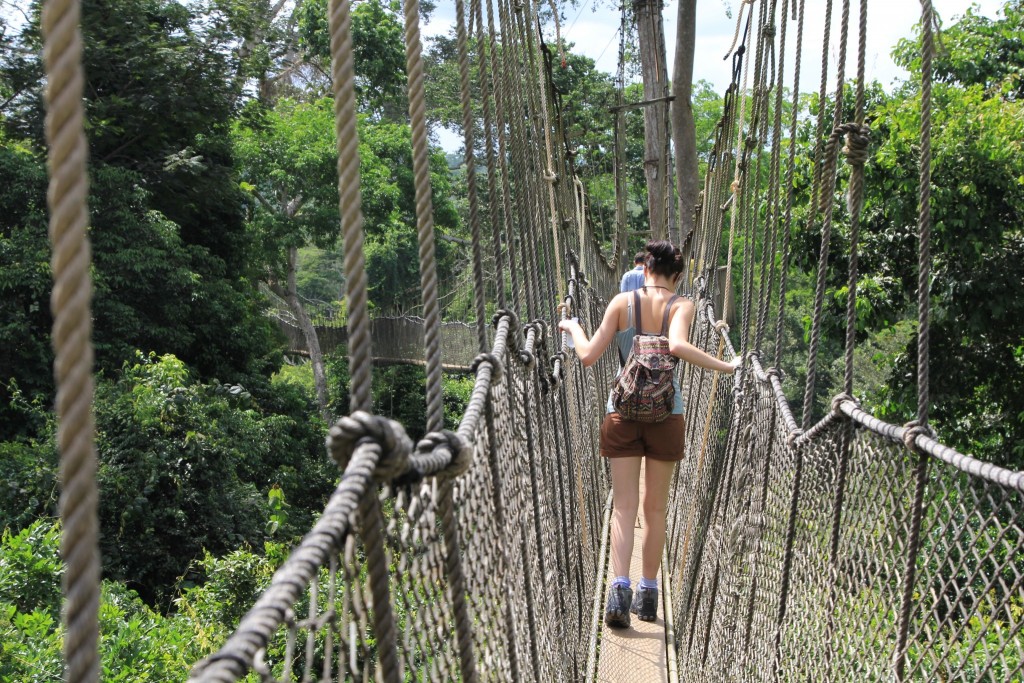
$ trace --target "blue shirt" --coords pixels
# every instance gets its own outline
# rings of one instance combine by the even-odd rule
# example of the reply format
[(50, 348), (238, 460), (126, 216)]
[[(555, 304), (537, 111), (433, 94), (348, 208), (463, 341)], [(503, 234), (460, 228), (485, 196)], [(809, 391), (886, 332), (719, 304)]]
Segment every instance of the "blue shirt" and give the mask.
[[(627, 358), (632, 348), (633, 339), (636, 335), (636, 330), (633, 321), (632, 301), (628, 302), (628, 320), (630, 325), (627, 329), (617, 332), (615, 341), (620, 359)], [(671, 414), (682, 414), (684, 410), (684, 401), (678, 379), (678, 373), (673, 373), (673, 386), (675, 390), (674, 404)], [(615, 413), (612, 398), (612, 394), (610, 390), (606, 406), (606, 413)], [(621, 366), (616, 374), (616, 380), (622, 370)]]
[(628, 271), (622, 276), (620, 284), (620, 292), (626, 292), (635, 290), (641, 288), (645, 285), (643, 270), (643, 265), (638, 265), (633, 269)]

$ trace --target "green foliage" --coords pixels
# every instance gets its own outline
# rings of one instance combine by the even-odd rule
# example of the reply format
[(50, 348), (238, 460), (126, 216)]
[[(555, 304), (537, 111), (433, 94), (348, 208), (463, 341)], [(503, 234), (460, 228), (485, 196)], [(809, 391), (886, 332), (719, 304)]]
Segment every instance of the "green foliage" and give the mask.
[(5, 491), (0, 497), (0, 528), (21, 529), (38, 517), (57, 514), (58, 489), (57, 472), (58, 456), (55, 441), (55, 428), (50, 420), (51, 416), (35, 405), (34, 410), (41, 414), (41, 419), (46, 420), (46, 426), (40, 428), (38, 437), (22, 437), (9, 441), (0, 441), (0, 480)]
[[(371, 304), (386, 311), (403, 311), (420, 304), (421, 299), (414, 177), (412, 167), (411, 133), (408, 125), (385, 123), (372, 124), (364, 119), (360, 128), (360, 168), (362, 184), (362, 207), (366, 225), (365, 249)], [(430, 158), (430, 179), (432, 190), (435, 234), (456, 228), (458, 219), (451, 198), (451, 183), (444, 155), (436, 149)], [(455, 251), (451, 242), (436, 240), (436, 253), (438, 279), (444, 281), (449, 278), (455, 267)]]
[[(399, 3), (382, 0), (364, 0), (353, 4), (351, 15), (354, 52), (355, 86), (361, 109), (378, 117), (383, 115), (393, 119), (401, 118), (406, 108), (400, 96), (404, 93), (406, 80), (405, 71), (406, 60), (403, 34), (404, 30)], [(330, 33), (328, 22), (326, 0), (302, 3), (298, 12), (300, 43), (307, 53), (325, 63), (330, 62)]]
[[(1002, 7), (1002, 17), (990, 19), (980, 14), (976, 5), (968, 6), (955, 24), (942, 29), (936, 57), (933, 61), (934, 76), (938, 81), (966, 86), (979, 85), (986, 93), (1010, 100), (1024, 99), (1024, 3), (1020, 0), (1006, 0)], [(920, 73), (920, 52), (918, 40), (904, 39), (899, 42), (894, 51), (894, 58), (897, 63), (915, 73)]]
[[(1024, 337), (1024, 299), (1015, 295), (1024, 279), (1024, 147), (1024, 103), (988, 96), (982, 86), (954, 87), (938, 84), (934, 88), (932, 212), (933, 268), (930, 376), (933, 416), (946, 443), (989, 460), (1016, 468), (1024, 467), (1024, 420), (1024, 366), (1021, 362), (1021, 341)], [(885, 122), (870, 181), (879, 193), (871, 199), (869, 231), (868, 244), (880, 245), (891, 228), (907, 237), (916, 222), (916, 169), (905, 160), (912, 156), (917, 137), (918, 105), (914, 99), (892, 101), (877, 113)], [(916, 290), (914, 242), (903, 238), (898, 248), (885, 252), (886, 275), (895, 278), (909, 293)], [(911, 344), (897, 366), (892, 395), (896, 402), (913, 403), (916, 345)]]
[(141, 355), (133, 365), (126, 365), (118, 381), (100, 383), (96, 396), (100, 462), (102, 550), (108, 577), (129, 581), (147, 601), (161, 601), (192, 561), (205, 550), (220, 555), (244, 544), (259, 545), (265, 537), (268, 516), (277, 513), (268, 501), (269, 491), (277, 484), (288, 500), (303, 502), (303, 508), (274, 531), (287, 537), (307, 528), (331, 489), (332, 474), (322, 453), (322, 426), (305, 415), (262, 414), (254, 400), (241, 386), (196, 383), (179, 359)]
[[(162, 683), (186, 678), (193, 664), (219, 647), (281, 563), (287, 551), (283, 545), (267, 543), (261, 556), (243, 548), (218, 559), (207, 554), (194, 566), (194, 573), (203, 583), (184, 589), (174, 601), (176, 612), (166, 615), (152, 609), (121, 582), (102, 581), (99, 610), (101, 677), (105, 681)], [(4, 533), (0, 546), (0, 680), (39, 683), (61, 680), (63, 665), (61, 653), (63, 636), (60, 621), (62, 562), (59, 555), (60, 525), (54, 520), (39, 519), (19, 534)], [(280, 644), (275, 641), (273, 654), (279, 655)]]
[(44, 161), (40, 156), (14, 145), (0, 145), (0, 204), (4, 209), (0, 214), (0, 379), (0, 438), (32, 432), (31, 428), (23, 421), (25, 414), (13, 408), (11, 388), (16, 387), (31, 400), (52, 395), (53, 383), (51, 367), (53, 357), (48, 335), (52, 325), (48, 299), (51, 286), (45, 195), (47, 181)]

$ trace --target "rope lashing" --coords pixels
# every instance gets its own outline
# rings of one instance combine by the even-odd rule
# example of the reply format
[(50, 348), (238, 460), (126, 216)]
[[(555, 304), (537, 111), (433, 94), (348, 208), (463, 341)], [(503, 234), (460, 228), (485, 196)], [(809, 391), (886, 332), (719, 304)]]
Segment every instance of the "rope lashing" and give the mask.
[(843, 402), (850, 402), (854, 404), (858, 404), (855, 398), (849, 394), (844, 392), (842, 392), (833, 397), (831, 404), (831, 415), (836, 416), (844, 414), (841, 409)]
[(416, 465), (418, 470), (446, 479), (453, 479), (467, 472), (473, 461), (473, 450), (470, 443), (460, 435), (449, 430), (442, 430), (428, 433), (417, 443), (415, 453)]
[(383, 451), (373, 473), (375, 480), (382, 481), (396, 477), (409, 469), (409, 457), (413, 450), (413, 444), (401, 423), (381, 416), (373, 415), (364, 411), (356, 411), (350, 415), (339, 418), (330, 430), (326, 442), (328, 450), (332, 458), (342, 470), (346, 468), (356, 447), (364, 441), (372, 441), (379, 444)]
[(903, 442), (906, 448), (913, 452), (922, 452), (922, 449), (917, 445), (916, 441), (919, 436), (924, 436), (933, 439), (937, 438), (935, 432), (927, 425), (922, 425), (918, 420), (911, 420), (903, 425), (904, 429), (902, 436)]
[(538, 319), (524, 326), (524, 333), (525, 341), (523, 346), (519, 352), (520, 361), (525, 365), (527, 369), (533, 369), (536, 365), (536, 357), (534, 351), (535, 346), (544, 339), (546, 328), (543, 322)]
[(499, 357), (493, 353), (489, 352), (484, 352), (477, 355), (474, 359), (471, 365), (471, 373), (475, 375), (478, 373), (481, 363), (489, 363), (492, 369), (491, 382), (499, 382), (503, 375), (504, 370), (503, 365)]

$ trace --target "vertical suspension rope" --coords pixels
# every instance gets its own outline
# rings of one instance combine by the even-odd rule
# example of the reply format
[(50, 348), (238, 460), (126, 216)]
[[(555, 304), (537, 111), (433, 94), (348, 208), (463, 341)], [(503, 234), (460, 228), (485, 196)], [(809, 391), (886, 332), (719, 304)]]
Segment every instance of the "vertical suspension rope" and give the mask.
[(904, 441), (908, 449), (918, 451), (914, 501), (908, 539), (901, 607), (899, 618), (895, 656), (895, 678), (899, 683), (904, 680), (907, 652), (907, 643), (913, 608), (913, 597), (924, 507), (924, 493), (927, 482), (928, 454), (916, 446), (916, 436), (928, 431), (929, 386), (928, 377), (930, 283), (930, 251), (931, 113), (931, 71), (934, 54), (933, 33), (934, 16), (931, 0), (922, 0), (922, 31), (921, 150), (919, 182), (918, 233), (919, 264), (918, 293), (918, 353), (917, 384), (918, 392), (917, 419), (907, 425)]
[[(419, 0), (403, 0), (410, 118), (412, 136), (413, 162), (420, 269), (425, 323), (425, 344), (427, 387), (426, 427), (428, 432), (438, 432), (444, 427), (444, 417), (440, 337), (440, 315), (437, 288), (436, 257), (428, 143), (425, 115), (424, 70), (419, 24)], [(470, 621), (465, 596), (465, 578), (462, 567), (458, 525), (454, 512), (452, 481), (446, 478), (439, 487), (439, 506), (445, 543), (445, 567), (455, 620), (462, 679), (471, 682), (477, 680)], [(464, 46), (464, 9), (460, 1), (458, 5), (460, 30)], [(467, 128), (467, 161), (472, 155), (472, 125)], [(477, 225), (474, 243), (474, 259), (479, 259), (479, 229)], [(466, 69), (466, 85), (468, 89), (468, 66), (464, 54), (460, 54), (460, 70)], [(478, 285), (482, 289), (482, 278)]]
[[(797, 36), (794, 61), (794, 82), (792, 90), (792, 106), (789, 137), (789, 157), (785, 184), (786, 192), (786, 205), (783, 232), (782, 259), (780, 270), (779, 292), (776, 327), (775, 349), (772, 367), (779, 368), (781, 361), (785, 306), (789, 261), (794, 193), (793, 180), (795, 172), (796, 139), (799, 105), (799, 90), (804, 21), (805, 0), (799, 0)], [(794, 1), (794, 12), (797, 9)]]
[[(329, 24), (331, 35), (331, 63), (334, 100), (336, 142), (338, 157), (339, 206), (343, 236), (346, 290), (349, 301), (349, 354), (351, 407), (353, 411), (361, 410), (370, 411), (372, 407), (371, 346), (367, 298), (367, 281), (363, 248), (363, 220), (361, 210), (358, 146), (356, 126), (355, 77), (349, 0), (331, 0), (329, 6)], [(387, 557), (382, 543), (383, 521), (379, 501), (375, 495), (368, 495), (362, 500), (359, 508), (368, 569), (381, 679), (389, 683), (398, 681), (400, 676), (395, 619), (392, 611)]]
[(835, 186), (836, 158), (834, 150), (838, 138), (835, 132), (841, 122), (845, 76), (844, 72), (848, 34), (849, 12), (849, 0), (843, 0), (839, 59), (837, 65), (837, 86), (834, 105), (835, 109), (833, 134), (830, 135), (824, 151), (824, 167), (821, 173), (821, 180), (818, 184), (818, 194), (811, 197), (818, 211), (823, 211), (822, 238), (817, 275), (805, 388), (802, 420), (802, 428), (808, 429), (812, 420), (817, 367), (817, 358), (820, 339), (821, 325), (832, 224), (833, 195)]
[(372, 355), (368, 309), (363, 227), (361, 208), (359, 156), (356, 123), (355, 77), (349, 0), (331, 0), (329, 8), (329, 23), (331, 35), (331, 71), (335, 121), (340, 216), (343, 240), (348, 320), (350, 387), (352, 410), (370, 410), (372, 405)]
[(60, 512), (62, 523), (61, 552), (67, 567), (62, 580), (65, 603), (63, 611), (65, 679), (76, 683), (91, 683), (99, 680), (98, 627), (100, 564), (98, 542), (95, 430), (92, 402), (94, 393), (91, 312), (92, 284), (90, 275), (91, 249), (87, 236), (88, 218), (87, 145), (84, 130), (82, 43), (79, 27), (80, 4), (74, 0), (50, 0), (44, 4), (41, 20), (44, 43), (43, 54), (47, 78), (45, 131), (48, 145), (49, 187), (47, 197), (50, 215), (48, 232), (52, 247), (51, 266), (54, 281), (50, 299), (53, 318), (54, 375), (56, 386), (57, 439), (60, 455)]
[[(547, 186), (549, 217), (555, 252), (554, 256), (557, 292), (559, 301), (563, 298), (565, 286), (562, 270), (562, 263), (563, 255), (560, 244), (559, 226), (555, 195), (555, 183), (559, 180), (554, 169), (551, 139), (551, 120), (548, 109), (548, 97), (551, 90), (551, 86), (547, 79), (547, 72), (542, 59), (536, 59), (536, 65), (540, 90), (538, 94), (540, 101), (545, 151), (546, 168), (543, 175)], [(538, 38), (542, 38), (540, 33), (541, 29), (539, 19), (536, 24), (537, 28)]]
[[(487, 321), (485, 321), (485, 291), (480, 233), (480, 226), (476, 180), (474, 140), (474, 124), (471, 103), (469, 64), (465, 19), (464, 0), (456, 0), (456, 17), (458, 60), (460, 80), (460, 96), (463, 118), (464, 140), (464, 157), (466, 168), (473, 264), (474, 284), (474, 298), (476, 310), (476, 326), (479, 346), (479, 350), (484, 353), (487, 349)], [(479, 0), (473, 0), (478, 4)]]
[(507, 306), (505, 287), (505, 270), (502, 249), (502, 242), (497, 213), (497, 203), (495, 199), (498, 193), (497, 180), (497, 164), (495, 159), (494, 136), (491, 112), (491, 96), (489, 63), (490, 55), (494, 50), (493, 17), (489, 7), (489, 18), (491, 22), (491, 28), (488, 34), (489, 42), (485, 41), (481, 1), (477, 0), (471, 4), (475, 11), (477, 30), (478, 55), (484, 132), (487, 167), (488, 194), (487, 199), (488, 214), (491, 230), (494, 265), (494, 282), (499, 310), (505, 310)]

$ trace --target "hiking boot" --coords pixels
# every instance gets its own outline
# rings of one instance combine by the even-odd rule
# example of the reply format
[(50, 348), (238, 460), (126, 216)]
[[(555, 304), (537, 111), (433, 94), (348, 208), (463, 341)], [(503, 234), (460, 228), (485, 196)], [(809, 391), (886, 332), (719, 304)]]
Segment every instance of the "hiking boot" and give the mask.
[(607, 604), (605, 618), (605, 623), (609, 626), (614, 627), (625, 628), (629, 627), (630, 623), (629, 605), (632, 598), (632, 589), (628, 586), (614, 585), (610, 588)]
[(631, 612), (637, 615), (637, 618), (646, 622), (656, 621), (658, 592), (658, 588), (647, 588), (640, 586), (636, 592), (631, 605)]

